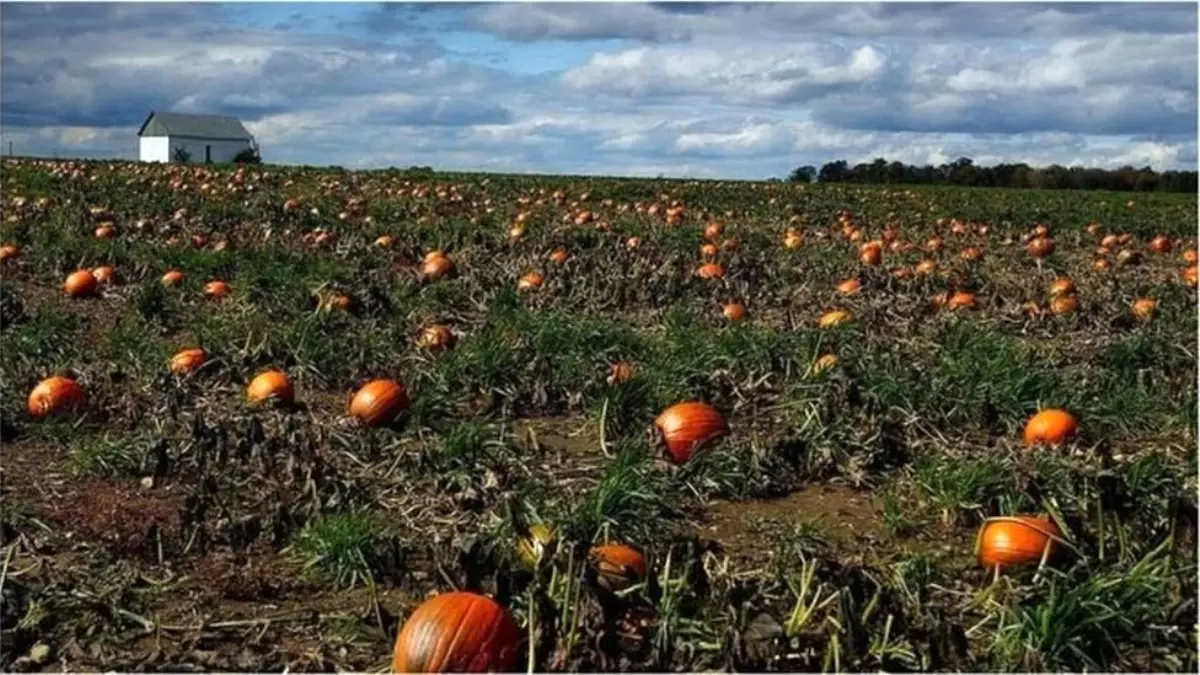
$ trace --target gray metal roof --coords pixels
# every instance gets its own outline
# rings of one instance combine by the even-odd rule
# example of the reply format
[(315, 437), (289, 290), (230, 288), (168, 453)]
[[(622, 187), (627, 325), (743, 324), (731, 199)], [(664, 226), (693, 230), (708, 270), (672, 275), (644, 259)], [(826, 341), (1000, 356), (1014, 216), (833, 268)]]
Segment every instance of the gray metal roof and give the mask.
[(254, 139), (237, 118), (229, 116), (188, 114), (152, 111), (139, 129), (138, 136), (181, 136), (197, 138), (232, 140), (250, 140)]

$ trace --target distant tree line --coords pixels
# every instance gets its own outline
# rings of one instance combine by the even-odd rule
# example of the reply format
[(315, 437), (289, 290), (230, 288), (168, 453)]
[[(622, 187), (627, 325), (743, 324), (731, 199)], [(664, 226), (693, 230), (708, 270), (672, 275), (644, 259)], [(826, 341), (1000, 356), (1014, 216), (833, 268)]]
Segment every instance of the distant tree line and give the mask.
[(844, 160), (826, 163), (819, 170), (810, 165), (796, 168), (789, 176), (791, 182), (853, 183), (862, 184), (913, 184), (1046, 189), (1106, 190), (1120, 191), (1197, 193), (1197, 171), (1174, 171), (1156, 172), (1147, 166), (1140, 169), (1128, 166), (1113, 170), (1055, 165), (1040, 168), (1022, 164), (1000, 164), (988, 167), (975, 165), (971, 159), (965, 157), (939, 166), (913, 166), (881, 158), (851, 166)]

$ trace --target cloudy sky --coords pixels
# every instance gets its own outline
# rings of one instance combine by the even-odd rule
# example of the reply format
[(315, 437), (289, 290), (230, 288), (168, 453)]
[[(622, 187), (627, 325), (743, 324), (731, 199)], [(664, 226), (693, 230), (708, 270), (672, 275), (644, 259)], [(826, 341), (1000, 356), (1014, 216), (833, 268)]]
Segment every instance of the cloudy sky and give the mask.
[(1197, 154), (1197, 4), (652, 3), (492, 4), (3, 4), (0, 114), (4, 152), (66, 156), (136, 157), (136, 130), (150, 109), (238, 115), (256, 136), (268, 161), (365, 167), (429, 165), (439, 169), (746, 178), (782, 176), (797, 165), (872, 158), (938, 164), (966, 155), (983, 165), (1002, 161), (1195, 169)]

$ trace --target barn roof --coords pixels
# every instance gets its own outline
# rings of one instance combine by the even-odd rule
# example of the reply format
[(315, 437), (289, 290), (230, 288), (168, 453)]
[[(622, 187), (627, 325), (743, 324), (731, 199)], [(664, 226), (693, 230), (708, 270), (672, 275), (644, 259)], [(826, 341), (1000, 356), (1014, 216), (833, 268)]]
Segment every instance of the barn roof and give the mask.
[(138, 136), (181, 136), (199, 138), (230, 140), (252, 140), (252, 136), (237, 118), (229, 116), (189, 114), (166, 112), (156, 112), (152, 111), (139, 129)]

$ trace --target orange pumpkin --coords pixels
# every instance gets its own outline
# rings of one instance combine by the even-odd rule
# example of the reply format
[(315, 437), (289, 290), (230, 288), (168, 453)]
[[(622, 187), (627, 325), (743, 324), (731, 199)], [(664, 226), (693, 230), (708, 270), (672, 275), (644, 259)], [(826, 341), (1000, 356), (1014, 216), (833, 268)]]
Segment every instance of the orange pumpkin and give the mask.
[(205, 364), (208, 360), (208, 356), (205, 350), (201, 348), (192, 348), (181, 351), (172, 357), (170, 361), (170, 368), (171, 372), (181, 376), (195, 371)]
[(5, 244), (0, 247), (0, 262), (1, 262), (11, 259), (16, 259), (20, 257), (21, 253), (20, 247), (14, 244)]
[(880, 264), (882, 260), (882, 247), (873, 242), (864, 245), (860, 252), (859, 260), (862, 264), (871, 266)]
[(564, 249), (559, 248), (553, 251), (550, 256), (551, 261), (560, 265), (565, 263), (569, 258), (568, 252)]
[(934, 236), (927, 241), (925, 245), (926, 250), (931, 253), (937, 253), (943, 251), (944, 245), (942, 238), (938, 236)]
[(178, 270), (170, 270), (164, 274), (161, 280), (162, 284), (169, 287), (179, 285), (183, 281), (185, 277), (184, 273)]
[(709, 243), (705, 243), (699, 248), (701, 257), (709, 258), (714, 257), (718, 254), (719, 250), (715, 244)]
[(1056, 247), (1054, 240), (1046, 236), (1039, 236), (1030, 240), (1026, 248), (1029, 255), (1035, 258), (1043, 258), (1053, 253)]
[(725, 270), (720, 264), (714, 263), (707, 263), (699, 267), (696, 272), (697, 276), (703, 279), (717, 279), (722, 278), (725, 274)]
[(1078, 432), (1078, 424), (1074, 416), (1065, 410), (1057, 409), (1046, 409), (1039, 412), (1029, 419), (1024, 430), (1024, 444), (1028, 447), (1040, 445), (1060, 446), (1076, 436)]
[(1188, 286), (1192, 288), (1196, 288), (1200, 279), (1200, 268), (1196, 265), (1192, 265), (1181, 272), (1181, 277)]
[(1018, 566), (1038, 563), (1045, 557), (1049, 558), (1055, 551), (1055, 539), (1062, 539), (1062, 532), (1050, 518), (1035, 516), (989, 518), (981, 527), (976, 539), (976, 554), (981, 564), (988, 569), (1007, 566)]
[(366, 384), (357, 391), (350, 403), (349, 411), (351, 416), (357, 419), (366, 426), (374, 427), (391, 423), (400, 414), (408, 409), (410, 401), (406, 388), (400, 382), (389, 379), (376, 379)]
[(112, 266), (105, 265), (97, 267), (91, 270), (93, 277), (101, 284), (110, 282), (114, 279), (115, 271)]
[(848, 322), (851, 318), (850, 312), (842, 310), (833, 310), (824, 314), (819, 318), (818, 323), (819, 327), (824, 328), (831, 328)]
[(521, 631), (507, 610), (491, 598), (471, 592), (456, 591), (440, 594), (426, 601), (413, 612), (397, 635), (394, 650), (392, 668), (395, 673), (464, 673), (511, 672), (520, 657)]
[(783, 241), (784, 247), (790, 250), (795, 250), (800, 248), (803, 243), (803, 237), (799, 232), (792, 230), (788, 230), (785, 234)]
[(826, 353), (815, 360), (810, 366), (807, 375), (809, 377), (813, 377), (835, 366), (839, 363), (839, 359), (834, 353)]
[(374, 242), (374, 246), (381, 248), (390, 248), (394, 243), (394, 237), (388, 234), (382, 234)]
[(97, 227), (94, 232), (95, 237), (99, 239), (107, 239), (112, 238), (115, 234), (115, 229), (111, 224), (105, 223)]
[(675, 464), (681, 465), (688, 461), (694, 452), (709, 442), (725, 436), (731, 431), (722, 414), (710, 405), (700, 402), (682, 402), (669, 407), (656, 418), (655, 425), (665, 445), (669, 456)]
[(634, 367), (629, 363), (625, 361), (618, 361), (612, 365), (607, 381), (610, 386), (615, 386), (629, 381), (634, 376), (635, 372)]
[(1104, 271), (1110, 268), (1110, 262), (1105, 258), (1097, 258), (1093, 263), (1093, 269), (1097, 271)]
[(1060, 294), (1052, 297), (1049, 303), (1049, 310), (1054, 314), (1060, 316), (1071, 314), (1077, 310), (1079, 306), (1079, 302), (1076, 296), (1072, 294)]
[(29, 395), (27, 403), (27, 408), (30, 415), (36, 418), (76, 411), (87, 405), (87, 395), (83, 388), (73, 379), (61, 376), (53, 376), (42, 381), (36, 385)]
[(75, 271), (68, 276), (64, 283), (64, 292), (71, 297), (84, 297), (94, 295), (98, 288), (98, 281), (90, 270), (83, 269)]
[(1072, 280), (1068, 277), (1058, 277), (1050, 284), (1048, 294), (1052, 297), (1063, 295), (1070, 295), (1076, 293), (1076, 288)]
[(1196, 265), (1200, 260), (1200, 254), (1198, 254), (1197, 249), (1192, 248), (1184, 251), (1181, 255), (1181, 259), (1186, 263)]
[(973, 309), (977, 307), (977, 300), (973, 293), (959, 290), (952, 294), (946, 301), (946, 307), (952, 310), (960, 309)]
[(838, 285), (837, 290), (844, 295), (852, 295), (858, 293), (861, 288), (861, 282), (856, 278), (851, 278), (843, 281)]
[(983, 254), (979, 248), (975, 247), (969, 247), (960, 252), (960, 259), (969, 262), (975, 262), (982, 258)]
[(718, 239), (721, 236), (723, 229), (722, 225), (718, 222), (713, 221), (707, 225), (704, 231), (704, 237), (711, 241)]
[(723, 308), (723, 316), (731, 322), (739, 322), (744, 319), (746, 312), (744, 305), (740, 303), (728, 303)]
[(1099, 244), (1101, 247), (1110, 249), (1116, 247), (1119, 243), (1119, 237), (1113, 233), (1105, 236), (1100, 240)]
[(1152, 318), (1156, 315), (1158, 307), (1158, 302), (1154, 299), (1145, 297), (1136, 299), (1131, 306), (1131, 312), (1135, 318), (1142, 320), (1148, 320)]
[(231, 288), (225, 281), (215, 280), (207, 283), (203, 290), (203, 295), (208, 298), (213, 299), (218, 299), (226, 297), (230, 293)]
[(519, 279), (517, 287), (521, 291), (530, 291), (541, 287), (544, 282), (544, 277), (541, 273), (534, 271), (526, 274)]
[[(451, 259), (436, 251), (426, 256), (421, 271), (422, 276), (430, 281), (436, 281), (453, 276), (455, 269), (455, 265)], [(438, 255), (433, 255), (433, 253), (438, 253)]]
[(335, 292), (327, 295), (323, 300), (319, 301), (319, 307), (328, 311), (340, 310), (347, 311), (354, 307), (354, 299), (348, 295), (339, 292)]
[(1170, 252), (1172, 244), (1169, 238), (1161, 234), (1154, 237), (1149, 244), (1149, 248), (1156, 253), (1163, 254)]
[(606, 544), (593, 547), (589, 552), (589, 561), (594, 572), (597, 585), (606, 591), (613, 592), (624, 590), (644, 579), (648, 568), (646, 559), (642, 553), (630, 546), (622, 544)]
[(452, 348), (456, 344), (457, 338), (448, 326), (439, 324), (426, 327), (421, 332), (418, 338), (417, 343), (419, 347), (433, 351), (440, 351)]
[(260, 403), (270, 400), (274, 400), (290, 405), (294, 400), (294, 388), (289, 378), (284, 372), (276, 370), (268, 370), (255, 377), (247, 387), (247, 398), (252, 403)]

